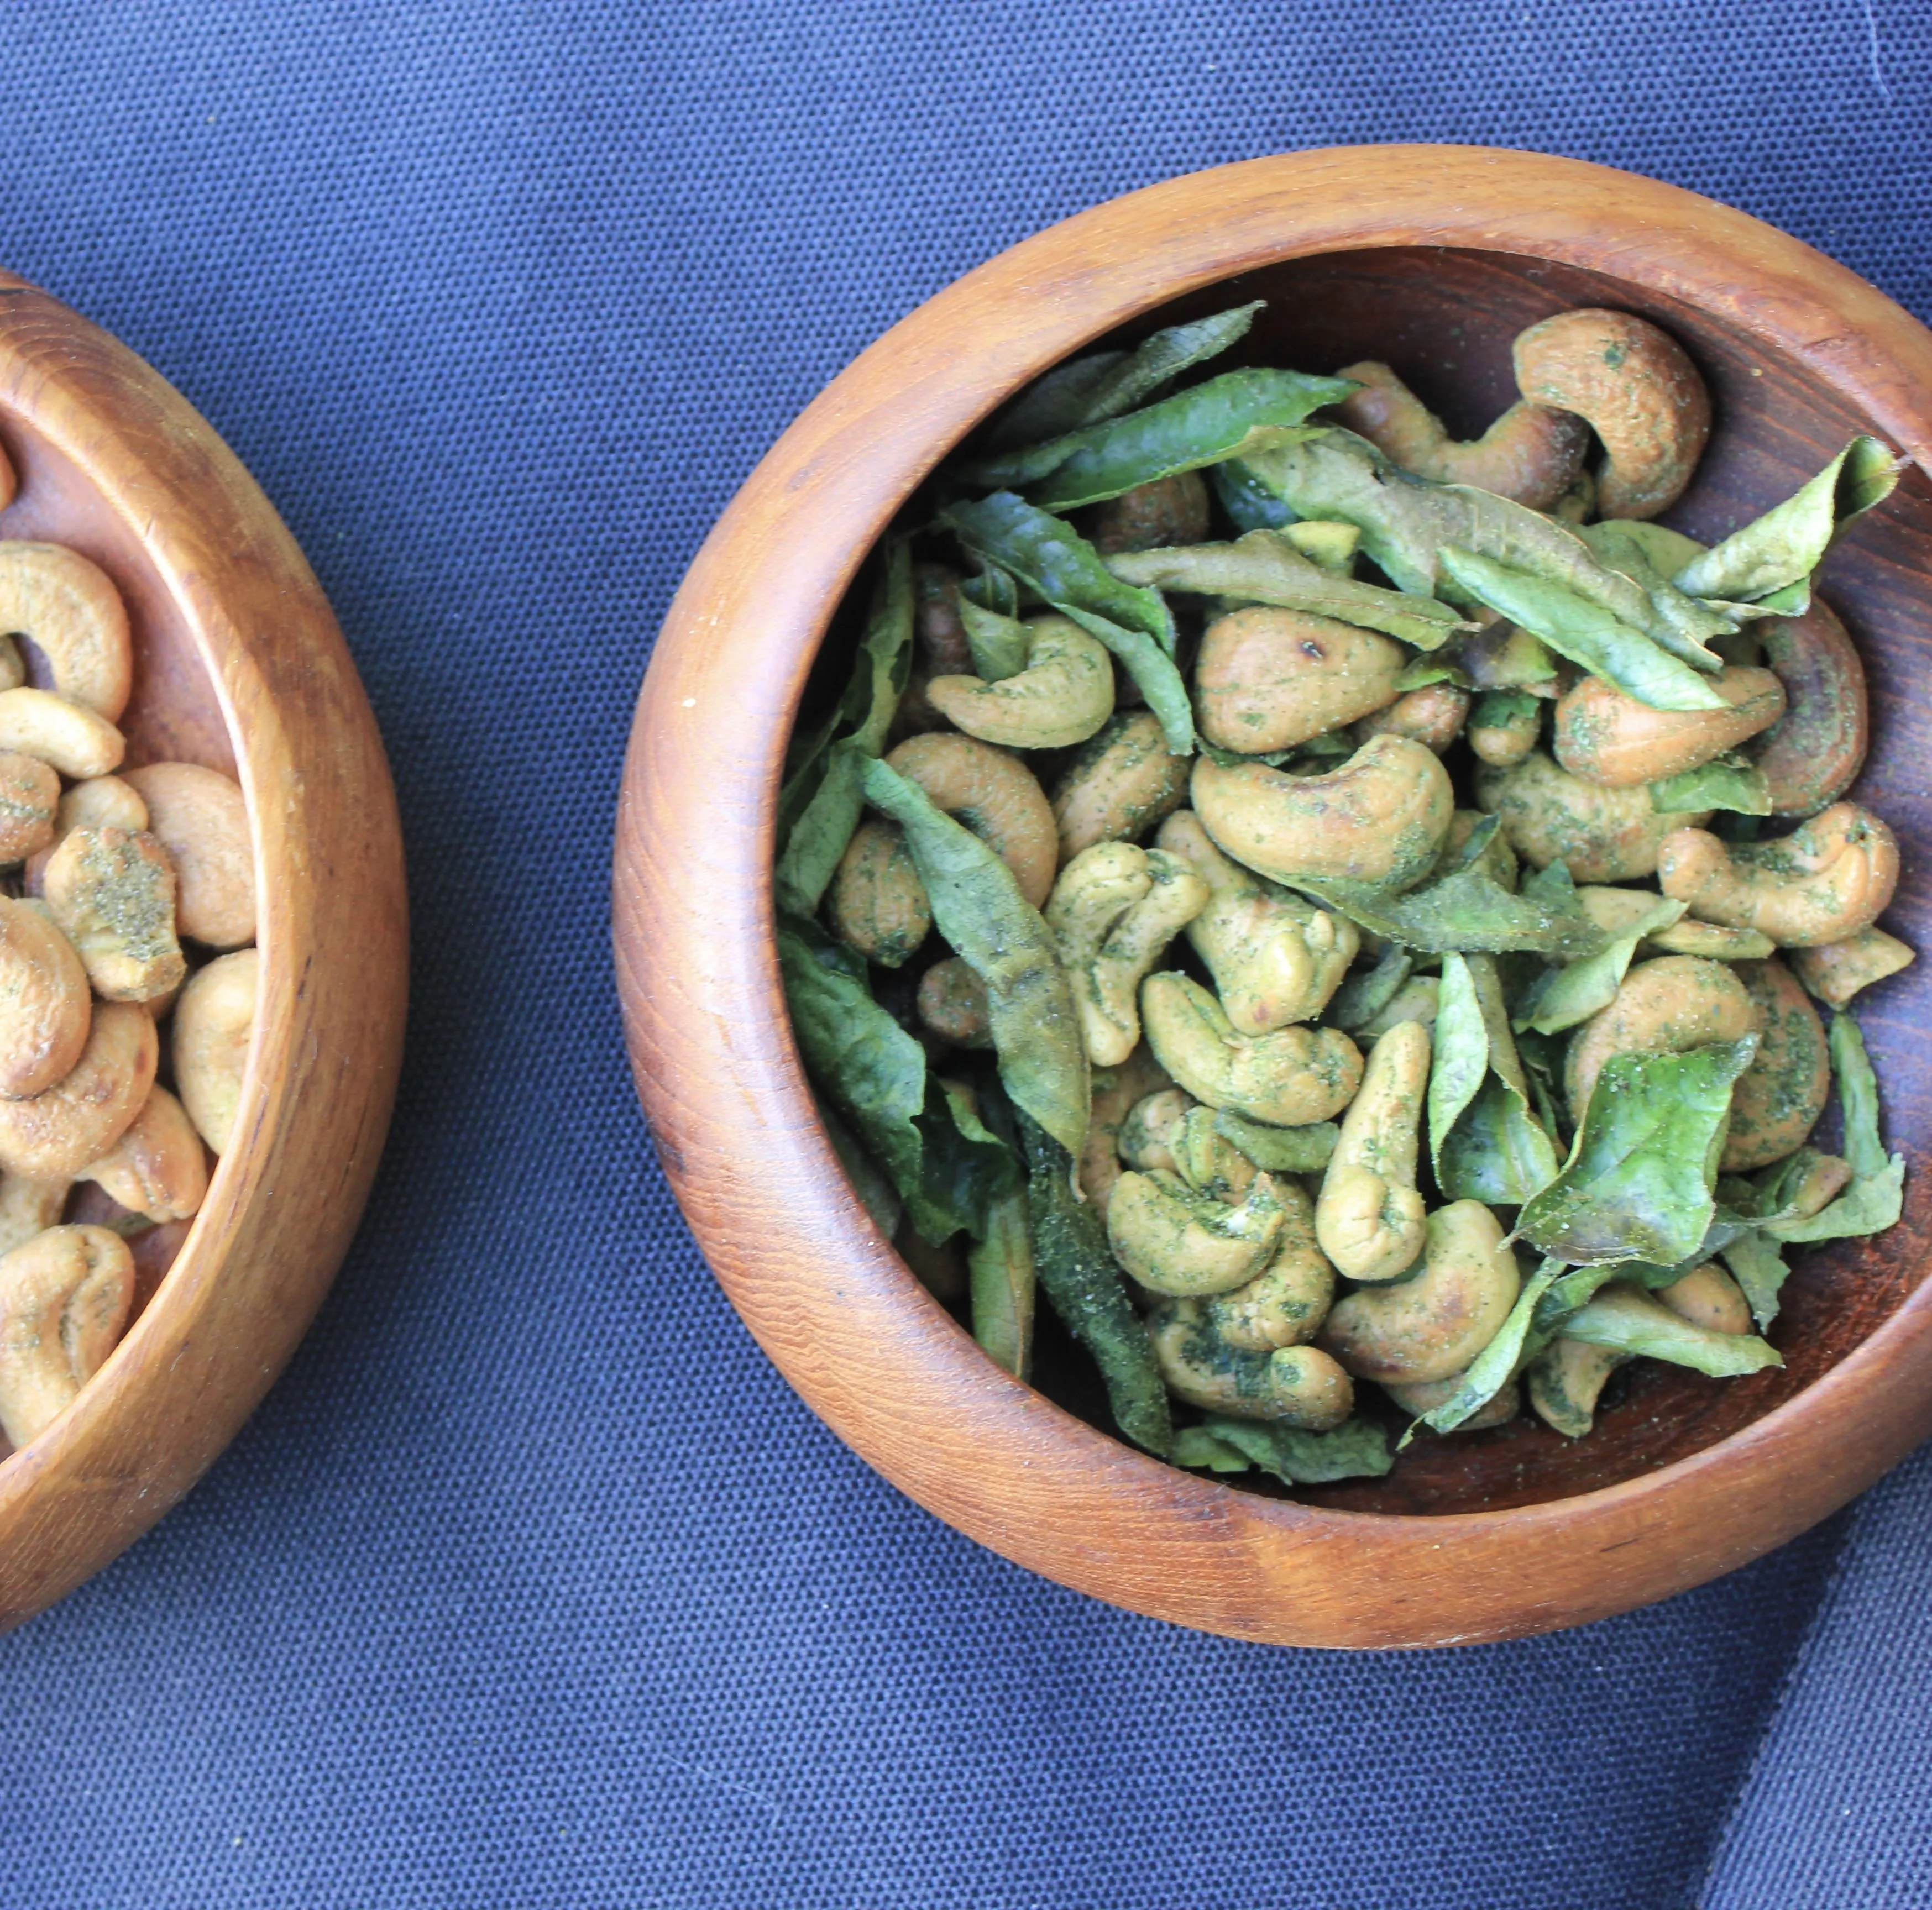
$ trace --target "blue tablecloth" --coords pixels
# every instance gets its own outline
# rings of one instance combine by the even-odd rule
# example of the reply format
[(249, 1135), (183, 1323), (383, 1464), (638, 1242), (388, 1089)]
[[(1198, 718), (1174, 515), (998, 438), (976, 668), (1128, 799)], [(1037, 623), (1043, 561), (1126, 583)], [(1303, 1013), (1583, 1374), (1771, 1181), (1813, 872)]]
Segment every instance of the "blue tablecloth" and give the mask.
[(1528, 145), (1616, 163), (1714, 194), (1798, 233), (1931, 318), (1932, 13), (1912, 0), (1278, 4), (653, 0), (655, 4), (50, 0), (10, 10), (0, 69), (0, 257), (116, 331), (184, 388), (260, 476), (322, 574), (384, 724), (407, 826), (417, 951), (412, 1040), (392, 1145), (343, 1279), (284, 1381), (190, 1501), (98, 1582), (0, 1645), (0, 1903), (10, 1910), (438, 1906), (1028, 1910), (1844, 1910), (1927, 1902), (1932, 1813), (1919, 1723), (1932, 1682), (1932, 1464), (1910, 1464), (1855, 1510), (1746, 1572), (1658, 1609), (1540, 1642), (1419, 1657), (1332, 1657), (1226, 1644), (1125, 1616), (1030, 1578), (920, 1513), (837, 1445), (776, 1378), (708, 1278), (649, 1155), (622, 1055), (608, 957), (608, 843), (625, 727), (655, 626), (705, 528), (786, 421), (863, 344), (964, 268), (1097, 199), (1190, 168), (1299, 145), (1402, 137)]

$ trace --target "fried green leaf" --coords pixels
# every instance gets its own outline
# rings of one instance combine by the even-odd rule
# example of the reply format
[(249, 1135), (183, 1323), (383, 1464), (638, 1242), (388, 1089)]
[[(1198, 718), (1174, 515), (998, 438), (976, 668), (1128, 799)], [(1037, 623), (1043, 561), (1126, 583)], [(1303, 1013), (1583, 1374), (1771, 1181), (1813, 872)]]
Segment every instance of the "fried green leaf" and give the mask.
[(1244, 1453), (1216, 1437), (1204, 1426), (1192, 1426), (1179, 1429), (1175, 1435), (1170, 1462), (1178, 1467), (1234, 1474), (1250, 1470), (1252, 1463)]
[[(1546, 1259), (1523, 1285), (1510, 1313), (1494, 1338), (1466, 1369), (1454, 1394), (1423, 1415), (1418, 1422), (1442, 1433), (1454, 1431), (1486, 1405), (1515, 1377), (1524, 1363), (1538, 1304), (1563, 1269), (1560, 1262)], [(1412, 1425), (1400, 1443), (1406, 1447), (1414, 1430)]]
[(1684, 903), (1662, 898), (1597, 952), (1564, 967), (1546, 970), (1526, 991), (1514, 1017), (1514, 1027), (1553, 1035), (1577, 1025), (1608, 1006), (1615, 996), (1640, 941), (1646, 936), (1672, 924), (1686, 913)]
[(892, 1181), (827, 1101), (815, 1094), (814, 1102), (821, 1123), (855, 1192), (880, 1233), (890, 1239), (898, 1230), (904, 1207)]
[(1293, 511), (1238, 460), (1230, 460), (1212, 467), (1208, 475), (1216, 498), (1228, 517), (1240, 532), (1280, 529), (1298, 520)]
[(1720, 1256), (1744, 1294), (1760, 1330), (1773, 1324), (1779, 1309), (1779, 1295), (1789, 1271), (1778, 1243), (1762, 1231), (1754, 1228), (1743, 1234), (1723, 1250)]
[(1594, 952), (1606, 938), (1571, 900), (1567, 908), (1528, 893), (1512, 894), (1481, 871), (1465, 868), (1399, 895), (1364, 884), (1298, 879), (1292, 885), (1375, 934), (1424, 952), (1516, 951), (1575, 957)]
[(1754, 816), (1770, 815), (1773, 808), (1769, 785), (1762, 770), (1739, 755), (1727, 754), (1648, 785), (1652, 807), (1659, 814), (1720, 810)]
[(1658, 540), (1636, 532), (1652, 531), (1650, 525), (1615, 520), (1577, 527), (1577, 534), (1601, 562), (1636, 581), (1650, 601), (1653, 620), (1648, 628), (1660, 643), (1694, 667), (1713, 673), (1721, 669), (1723, 659), (1706, 647), (1709, 639), (1735, 632), (1744, 617), (1756, 613), (1703, 601), (1680, 590), (1670, 580), (1670, 575), (1700, 548), (1686, 538), (1678, 541), (1690, 548), (1665, 569), (1652, 556)]
[(1019, 673), (1027, 668), (1031, 643), (1025, 626), (1016, 616), (983, 608), (962, 589), (958, 605), (962, 623), (972, 655), (976, 673), (986, 682), (999, 682)]
[(1714, 1377), (1738, 1377), (1784, 1364), (1780, 1355), (1765, 1341), (1751, 1336), (1720, 1333), (1695, 1324), (1640, 1293), (1618, 1284), (1607, 1288), (1566, 1320), (1562, 1330), (1565, 1337), (1626, 1354), (1663, 1360)]
[(1255, 1465), (1289, 1486), (1329, 1483), (1348, 1477), (1384, 1476), (1394, 1464), (1384, 1427), (1366, 1419), (1352, 1418), (1329, 1432), (1316, 1434), (1280, 1425), (1212, 1416), (1204, 1420), (1200, 1429), (1216, 1441), (1245, 1455)]
[(1297, 1127), (1280, 1128), (1254, 1121), (1229, 1109), (1216, 1111), (1214, 1130), (1257, 1168), (1270, 1173), (1312, 1174), (1324, 1169), (1339, 1141), (1340, 1128), (1333, 1122), (1317, 1122)]
[(1473, 1198), (1494, 1204), (1520, 1204), (1550, 1183), (1558, 1168), (1555, 1145), (1531, 1107), (1528, 1084), (1513, 1045), (1493, 956), (1450, 952), (1444, 956), (1427, 1103), (1432, 1160), (1439, 1188), (1447, 1200)]
[(1391, 943), (1384, 948), (1371, 969), (1349, 975), (1331, 997), (1322, 1018), (1351, 1033), (1372, 1021), (1386, 1009), (1408, 979), (1414, 964), (1411, 952), (1399, 943)]
[(1820, 1212), (1808, 1218), (1767, 1220), (1763, 1230), (1771, 1239), (1788, 1244), (1873, 1234), (1895, 1223), (1902, 1213), (1905, 1161), (1903, 1153), (1887, 1154), (1880, 1135), (1877, 1084), (1858, 1024), (1851, 1013), (1834, 1015), (1828, 1042), (1844, 1115), (1844, 1157), (1852, 1168), (1853, 1179), (1844, 1192)]
[(1030, 1363), (1036, 1282), (1028, 1201), (1024, 1191), (1017, 1188), (994, 1201), (988, 1210), (984, 1232), (968, 1252), (973, 1336), (996, 1364), (1017, 1378), (1025, 1378)]

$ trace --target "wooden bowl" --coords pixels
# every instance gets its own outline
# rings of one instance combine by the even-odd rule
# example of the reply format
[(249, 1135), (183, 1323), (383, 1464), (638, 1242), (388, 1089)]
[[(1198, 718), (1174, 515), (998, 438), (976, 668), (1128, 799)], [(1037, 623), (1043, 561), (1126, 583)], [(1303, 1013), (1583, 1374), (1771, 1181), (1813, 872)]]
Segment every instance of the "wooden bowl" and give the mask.
[(260, 1006), (233, 1138), (174, 1263), (103, 1369), (42, 1435), (0, 1463), (0, 1629), (40, 1612), (114, 1558), (178, 1500), (227, 1444), (283, 1367), (326, 1294), (365, 1201), (388, 1124), (400, 1059), (406, 977), (406, 901), (394, 796), (374, 718), (321, 587), (266, 498), (204, 419), (151, 367), (58, 301), (17, 279), (0, 275), (0, 442), (20, 475), (18, 499), (0, 515), (0, 538), (44, 538), (77, 549), (109, 572), (128, 603), (135, 643), (136, 688), (125, 717), (129, 763), (190, 760), (238, 777), (250, 817), (260, 901)]
[[(942, 292), (865, 352), (794, 424), (739, 493), (693, 565), (657, 642), (632, 735), (616, 840), (616, 947), (633, 1066), (667, 1171), (694, 1232), (746, 1323), (805, 1399), (864, 1458), (946, 1521), (1023, 1565), (1135, 1611), (1244, 1639), (1352, 1648), (1436, 1645), (1520, 1636), (1601, 1618), (1695, 1585), (1772, 1549), (1844, 1504), (1932, 1430), (1932, 1294), (1920, 1287), (1932, 1206), (1922, 1169), (1909, 1180), (1905, 1221), (1881, 1239), (1809, 1250), (1775, 1330), (1784, 1369), (1723, 1382), (1646, 1363), (1588, 1438), (1572, 1444), (1527, 1419), (1487, 1434), (1418, 1441), (1388, 1479), (1273, 1496), (1172, 1471), (1106, 1434), (1090, 1384), (1044, 1356), (1038, 1391), (997, 1371), (870, 1225), (815, 1119), (777, 981), (770, 882), (777, 778), (807, 673), (862, 557), (928, 472), (976, 422), (1041, 371), (1077, 349), (1258, 296), (1270, 301), (1241, 356), (1320, 373), (1366, 355), (1388, 360), (1460, 430), (1478, 430), (1512, 399), (1508, 344), (1522, 325), (1568, 306), (1610, 304), (1655, 317), (1702, 367), (1720, 418), (1712, 450), (1672, 523), (1712, 538), (1787, 493), (1857, 431), (1869, 430), (1924, 462), (1932, 440), (1932, 334), (1847, 271), (1754, 220), (1672, 187), (1571, 160), (1469, 148), (1402, 147), (1308, 152), (1189, 176), (1103, 205), (1015, 247)], [(1860, 639), (1874, 685), (1876, 744), (1859, 793), (1899, 830), (1907, 872), (1890, 922), (1921, 948), (1932, 943), (1932, 706), (1924, 670), (1932, 593), (1932, 488), (1916, 469), (1830, 560), (1825, 586)], [(1917, 1165), (1932, 1135), (1932, 1051), (1923, 1042), (1928, 962), (1859, 1004), (1884, 1089), (1888, 1136)]]

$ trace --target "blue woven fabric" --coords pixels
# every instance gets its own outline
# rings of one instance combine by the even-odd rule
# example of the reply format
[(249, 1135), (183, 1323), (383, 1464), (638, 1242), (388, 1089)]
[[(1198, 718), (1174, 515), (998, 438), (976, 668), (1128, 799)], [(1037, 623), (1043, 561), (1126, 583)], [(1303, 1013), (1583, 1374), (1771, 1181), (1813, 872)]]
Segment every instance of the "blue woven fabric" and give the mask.
[[(608, 962), (608, 842), (623, 734), (652, 633), (706, 526), (790, 416), (864, 343), (964, 268), (1064, 214), (1178, 171), (1297, 145), (1404, 137), (1533, 145), (1620, 163), (1712, 193), (1797, 232), (1932, 317), (1924, 236), (1932, 198), (1932, 16), (1912, 0), (1531, 0), (1028, 6), (1013, 0), (653, 0), (652, 5), (46, 0), (8, 16), (0, 256), (116, 331), (182, 387), (257, 473), (311, 556), (340, 613), (387, 734), (407, 823), (417, 950), (411, 1046), (390, 1153), (341, 1282), (285, 1380), (202, 1486), (118, 1565), (0, 1645), (0, 1904), (11, 1910), (458, 1906), (838, 1910), (1678, 1910), (1922, 1901), (1928, 1878), (1871, 1853), (1932, 1817), (1909, 1744), (1932, 1671), (1923, 1615), (1928, 1471), (1918, 1465), (1843, 1521), (1696, 1594), (1566, 1637), (1450, 1654), (1336, 1658), (1228, 1645), (1123, 1615), (1031, 1579), (920, 1514), (844, 1452), (776, 1379), (711, 1283), (650, 1159), (622, 1057)], [(1713, 1897), (1701, 1885), (1750, 1772)]]

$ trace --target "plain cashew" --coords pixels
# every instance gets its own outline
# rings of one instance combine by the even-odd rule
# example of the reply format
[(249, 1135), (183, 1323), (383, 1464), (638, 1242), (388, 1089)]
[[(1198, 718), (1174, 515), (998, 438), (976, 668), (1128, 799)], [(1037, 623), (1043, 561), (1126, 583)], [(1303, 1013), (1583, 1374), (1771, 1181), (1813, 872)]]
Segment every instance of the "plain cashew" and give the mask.
[(1793, 950), (1792, 965), (1808, 991), (1834, 1009), (1844, 1009), (1864, 988), (1902, 971), (1916, 959), (1916, 952), (1904, 942), (1874, 927), (1868, 927), (1843, 940)]
[(0, 629), (32, 643), (45, 659), (52, 691), (117, 722), (131, 694), (133, 657), (128, 619), (119, 594), (106, 574), (77, 552), (58, 545), (36, 542), (0, 541)]
[(1192, 811), (1182, 811), (1164, 822), (1156, 840), (1162, 850), (1186, 860), (1211, 892), (1186, 928), (1189, 942), (1212, 974), (1226, 1013), (1238, 1033), (1256, 1036), (1318, 1015), (1340, 986), (1360, 946), (1360, 931), (1347, 918), (1323, 910), (1292, 892), (1273, 888), (1222, 854)]
[(1412, 886), (1430, 873), (1456, 806), (1451, 785), (1439, 760), (1425, 746), (1402, 737), (1373, 737), (1337, 769), (1324, 775), (1299, 778), (1253, 763), (1226, 768), (1205, 755), (1197, 760), (1190, 781), (1193, 808), (1215, 844), (1244, 865), (1279, 881), (1346, 880), (1399, 889)]
[(179, 934), (210, 948), (224, 951), (244, 946), (256, 939), (257, 906), (253, 847), (244, 795), (232, 778), (198, 764), (170, 762), (128, 770), (124, 778), (147, 804), (149, 829), (165, 848), (178, 877), (177, 916)]
[(1708, 392), (1688, 355), (1674, 339), (1653, 324), (1625, 313), (1586, 307), (1556, 314), (1517, 335), (1512, 352), (1518, 388), (1525, 399), (1578, 415), (1593, 427), (1606, 454), (1597, 473), (1598, 509), (1606, 519), (1646, 519), (1658, 516), (1682, 494), (1709, 437), (1711, 410)]
[(174, 1015), (172, 1049), (176, 1090), (200, 1134), (218, 1155), (226, 1151), (230, 1141), (256, 1018), (260, 977), (259, 952), (251, 948), (219, 958), (194, 974), (182, 990)]
[(1186, 796), (1190, 759), (1169, 754), (1160, 719), (1144, 709), (1118, 715), (1090, 741), (1056, 784), (1051, 803), (1059, 833), (1059, 856), (1063, 865), (1100, 841), (1136, 839), (1180, 805)]
[(1442, 1380), (1466, 1368), (1498, 1333), (1517, 1297), (1521, 1279), (1516, 1260), (1492, 1213), (1479, 1201), (1464, 1199), (1428, 1216), (1426, 1246), (1420, 1270), (1402, 1281), (1357, 1289), (1336, 1303), (1326, 1321), (1318, 1339), (1355, 1378), (1404, 1384)]
[(1408, 653), (1390, 637), (1312, 613), (1256, 605), (1217, 618), (1204, 630), (1196, 670), (1196, 701), (1202, 734), (1217, 748), (1251, 754), (1273, 752), (1298, 745), (1391, 703)]
[(1660, 844), (1673, 832), (1708, 820), (1708, 811), (1697, 814), (1660, 814), (1654, 810), (1647, 788), (1611, 789), (1572, 776), (1540, 749), (1508, 769), (1479, 764), (1474, 783), (1480, 808), (1498, 817), (1502, 832), (1515, 853), (1538, 870), (1562, 859), (1576, 882), (1600, 884), (1636, 879), (1656, 872)]
[(1103, 555), (1196, 544), (1208, 537), (1210, 527), (1210, 502), (1206, 484), (1200, 472), (1190, 470), (1140, 485), (1094, 508), (1085, 521), (1088, 540)]
[(0, 751), (33, 757), (70, 778), (92, 778), (118, 769), (124, 754), (124, 739), (110, 720), (52, 691), (28, 686), (0, 691)]
[(1891, 901), (1899, 876), (1897, 838), (1882, 819), (1856, 804), (1834, 804), (1784, 839), (1730, 846), (1700, 829), (1681, 828), (1664, 838), (1658, 857), (1660, 884), (1665, 895), (1684, 901), (1700, 916), (1719, 924), (1760, 931), (1780, 947), (1805, 948), (1840, 941), (1870, 926)]
[(60, 795), (59, 778), (48, 764), (28, 755), (0, 752), (0, 865), (21, 862), (46, 847), (53, 839)]
[(1780, 678), (1768, 670), (1732, 665), (1708, 680), (1708, 686), (1731, 706), (1728, 710), (1666, 711), (1652, 709), (1594, 676), (1586, 676), (1556, 703), (1553, 746), (1556, 760), (1572, 776), (1610, 787), (1627, 787), (1662, 780), (1705, 763), (1769, 727), (1786, 713), (1786, 691)]
[(1561, 1336), (1529, 1363), (1526, 1372), (1528, 1401), (1532, 1410), (1554, 1430), (1572, 1440), (1585, 1437), (1592, 1429), (1595, 1410), (1603, 1388), (1610, 1376), (1630, 1356)]
[(934, 964), (922, 975), (916, 994), (916, 1011), (923, 1027), (955, 1046), (971, 1048), (990, 1048), (992, 1042), (988, 997), (983, 982), (962, 958), (952, 956)]
[(75, 1177), (82, 1168), (106, 1153), (136, 1117), (152, 1087), (158, 1057), (158, 1041), (152, 1016), (144, 1005), (106, 1001), (94, 1005), (88, 1039), (74, 1066), (46, 1089), (29, 1098), (0, 1100), (0, 1168), (36, 1179)]
[(1476, 440), (1454, 441), (1442, 422), (1385, 363), (1366, 360), (1343, 368), (1336, 376), (1355, 381), (1361, 388), (1334, 409), (1341, 423), (1375, 444), (1402, 469), (1438, 482), (1472, 486), (1545, 511), (1562, 498), (1580, 472), (1590, 439), (1586, 424), (1569, 412), (1522, 399), (1510, 406)]
[(187, 966), (176, 934), (176, 879), (167, 853), (152, 835), (112, 828), (77, 828), (65, 837), (43, 871), (44, 896), (56, 922), (78, 952), (95, 991), (109, 1000), (146, 1001), (172, 993), (184, 979)]
[(133, 1298), (135, 1265), (128, 1245), (116, 1234), (98, 1226), (56, 1227), (0, 1258), (0, 1429), (16, 1449), (26, 1445), (62, 1412), (104, 1362), (124, 1329)]
[(1353, 1386), (1347, 1374), (1330, 1356), (1316, 1347), (1302, 1344), (1259, 1352), (1229, 1345), (1216, 1333), (1203, 1302), (1183, 1299), (1157, 1309), (1148, 1321), (1149, 1334), (1164, 1382), (1175, 1397), (1204, 1410), (1243, 1418), (1277, 1422), (1312, 1431), (1327, 1431), (1341, 1423), (1354, 1408)]
[(1150, 975), (1142, 986), (1141, 1012), (1149, 1045), (1168, 1075), (1198, 1101), (1270, 1125), (1294, 1127), (1328, 1119), (1352, 1100), (1360, 1084), (1362, 1062), (1355, 1044), (1339, 1030), (1294, 1027), (1252, 1039), (1238, 1033), (1214, 995), (1184, 975), (1172, 971)]
[(1358, 745), (1380, 734), (1402, 736), (1420, 743), (1439, 757), (1462, 732), (1473, 701), (1470, 692), (1444, 681), (1410, 691), (1382, 709), (1355, 723), (1351, 733)]
[(1088, 1129), (1079, 1162), (1078, 1180), (1081, 1190), (1103, 1222), (1112, 1190), (1123, 1171), (1119, 1144), (1124, 1123), (1132, 1110), (1149, 1096), (1172, 1085), (1144, 1044), (1116, 1069), (1095, 1071), (1092, 1075)]
[(1714, 1263), (1706, 1263), (1669, 1285), (1655, 1290), (1654, 1298), (1679, 1317), (1712, 1331), (1738, 1335), (1750, 1333), (1754, 1324), (1750, 1304), (1732, 1276)]
[(60, 1081), (78, 1063), (88, 1040), (93, 1013), (88, 979), (80, 958), (58, 928), (37, 906), (0, 898), (0, 1096), (16, 1099), (38, 1095)]
[(921, 947), (932, 926), (929, 901), (897, 824), (870, 817), (861, 820), (843, 853), (827, 892), (826, 917), (836, 934), (871, 961), (891, 969), (900, 967)]
[(34, 1180), (10, 1173), (0, 1172), (0, 1255), (4, 1255), (61, 1222), (73, 1183), (64, 1177), (45, 1180)]
[(1017, 757), (976, 739), (958, 734), (934, 733), (914, 736), (898, 745), (884, 759), (890, 768), (919, 785), (932, 802), (984, 840), (1008, 864), (1025, 900), (1036, 910), (1043, 905), (1052, 886), (1058, 862), (1058, 831), (1051, 808), (1034, 775)]
[(1149, 1291), (1177, 1297), (1205, 1296), (1244, 1286), (1269, 1261), (1285, 1222), (1270, 1177), (1258, 1175), (1247, 1199), (1238, 1207), (1194, 1192), (1177, 1176), (1130, 1171), (1121, 1174), (1113, 1189), (1106, 1219), (1109, 1246), (1126, 1272)]
[(1743, 1172), (1783, 1159), (1804, 1144), (1824, 1108), (1830, 1092), (1831, 1074), (1826, 1032), (1802, 985), (1784, 964), (1772, 959), (1738, 962), (1732, 970), (1761, 1011), (1761, 1031), (1757, 1053), (1733, 1087), (1730, 1124), (1720, 1168), (1725, 1172)]
[(1753, 755), (1768, 786), (1773, 814), (1797, 818), (1812, 815), (1843, 794), (1863, 766), (1870, 735), (1868, 699), (1862, 658), (1845, 626), (1828, 606), (1815, 597), (1803, 616), (1767, 619), (1753, 627), (1769, 664), (1785, 687), (1788, 706), (1780, 721), (1766, 733)]
[(1668, 956), (1636, 964), (1628, 970), (1612, 1001), (1579, 1028), (1570, 1045), (1565, 1066), (1565, 1088), (1574, 1114), (1580, 1123), (1601, 1069), (1612, 1056), (1625, 1054), (1677, 1054), (1712, 1043), (1734, 1042), (1761, 1031), (1763, 1012), (1730, 966), (1696, 957)]
[(1304, 1191), (1291, 1180), (1276, 1180), (1274, 1189), (1283, 1214), (1283, 1225), (1273, 1256), (1262, 1272), (1245, 1285), (1206, 1301), (1204, 1314), (1213, 1332), (1226, 1345), (1238, 1350), (1262, 1352), (1310, 1342), (1319, 1330), (1334, 1300), (1336, 1275), (1316, 1240), (1312, 1204)]
[[(1402, 1411), (1417, 1419), (1445, 1403), (1457, 1393), (1467, 1375), (1460, 1372), (1444, 1380), (1408, 1384), (1384, 1383), (1382, 1390)], [(1517, 1382), (1512, 1381), (1498, 1389), (1486, 1404), (1450, 1430), (1461, 1434), (1484, 1430), (1514, 1420), (1521, 1411), (1521, 1390)]]
[(1032, 619), (1024, 627), (1028, 634), (1027, 667), (996, 682), (968, 673), (932, 676), (926, 686), (932, 705), (966, 735), (1006, 748), (1052, 749), (1084, 742), (1100, 730), (1114, 712), (1114, 684), (1112, 658), (1103, 645), (1070, 618), (1053, 614)]
[(206, 1192), (208, 1177), (202, 1143), (180, 1102), (166, 1089), (156, 1085), (134, 1121), (107, 1153), (81, 1170), (76, 1177), (94, 1182), (122, 1207), (159, 1222), (185, 1219), (197, 1213)]
[(1356, 1282), (1383, 1282), (1396, 1279), (1414, 1264), (1429, 1238), (1424, 1202), (1415, 1184), (1423, 1105), (1430, 1072), (1431, 1042), (1429, 1030), (1411, 1020), (1399, 1023), (1376, 1041), (1368, 1055), (1360, 1090), (1348, 1108), (1315, 1210), (1317, 1239), (1339, 1273)]

